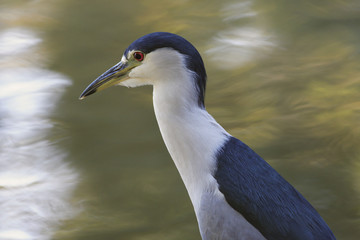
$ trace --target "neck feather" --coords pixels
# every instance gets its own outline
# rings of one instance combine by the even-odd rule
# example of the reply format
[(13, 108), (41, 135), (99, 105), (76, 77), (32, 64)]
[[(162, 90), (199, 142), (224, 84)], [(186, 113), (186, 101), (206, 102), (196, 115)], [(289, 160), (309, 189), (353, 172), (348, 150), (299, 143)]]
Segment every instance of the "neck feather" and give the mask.
[(178, 80), (174, 78), (166, 81), (158, 81), (154, 86), (153, 98), (155, 114), (158, 122), (161, 133), (167, 148), (178, 170), (187, 189), (195, 209), (198, 209), (203, 191), (216, 191), (216, 180), (212, 177), (216, 167), (216, 161), (215, 157), (217, 152), (223, 145), (229, 135), (212, 117), (206, 110), (198, 105), (197, 90), (194, 84), (191, 74), (187, 76), (181, 76), (177, 75)]

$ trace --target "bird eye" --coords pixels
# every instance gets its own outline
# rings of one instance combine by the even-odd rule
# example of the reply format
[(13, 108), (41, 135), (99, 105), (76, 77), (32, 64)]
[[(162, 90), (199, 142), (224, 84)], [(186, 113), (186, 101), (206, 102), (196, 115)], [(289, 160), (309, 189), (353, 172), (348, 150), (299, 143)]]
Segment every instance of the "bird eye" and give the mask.
[(134, 51), (133, 56), (136, 60), (140, 62), (141, 60), (142, 62), (144, 58), (144, 54), (141, 52), (135, 52)]

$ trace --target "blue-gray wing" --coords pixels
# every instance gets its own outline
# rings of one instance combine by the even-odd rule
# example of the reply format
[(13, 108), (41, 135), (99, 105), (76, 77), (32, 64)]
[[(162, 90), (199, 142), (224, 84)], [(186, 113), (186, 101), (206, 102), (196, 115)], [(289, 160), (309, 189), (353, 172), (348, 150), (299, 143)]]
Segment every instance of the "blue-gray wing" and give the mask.
[(333, 240), (335, 237), (330, 229), (318, 213), (304, 197), (282, 177), (265, 161), (251, 149), (246, 145), (236, 138), (230, 137), (217, 155), (217, 169), (214, 176), (219, 184), (220, 191), (224, 194), (225, 198), (229, 205), (241, 214), (250, 223), (261, 232), (266, 239), (271, 240)]

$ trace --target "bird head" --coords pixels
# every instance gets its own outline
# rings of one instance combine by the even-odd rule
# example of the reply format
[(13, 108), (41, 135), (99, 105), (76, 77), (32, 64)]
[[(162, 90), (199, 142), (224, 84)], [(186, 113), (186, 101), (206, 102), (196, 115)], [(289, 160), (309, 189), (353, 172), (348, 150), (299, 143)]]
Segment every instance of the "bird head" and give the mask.
[(146, 35), (136, 40), (125, 50), (120, 62), (115, 65), (106, 71), (101, 75), (86, 88), (80, 96), (80, 100), (94, 93), (114, 85), (120, 85), (130, 87), (135, 87), (145, 85), (154, 85), (164, 81), (179, 81), (175, 84), (181, 87), (182, 83), (182, 79), (192, 79), (198, 94), (198, 102), (199, 106), (204, 106), (204, 96), (206, 81), (206, 74), (203, 62), (199, 53), (193, 45), (185, 39), (175, 34), (163, 32), (154, 32)]

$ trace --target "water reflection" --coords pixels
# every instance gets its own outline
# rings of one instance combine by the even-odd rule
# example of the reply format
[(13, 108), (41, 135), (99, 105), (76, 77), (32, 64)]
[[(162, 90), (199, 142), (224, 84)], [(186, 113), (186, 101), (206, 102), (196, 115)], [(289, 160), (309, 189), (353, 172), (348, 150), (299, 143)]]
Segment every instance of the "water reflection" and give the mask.
[(14, 54), (18, 54), (28, 50), (31, 46), (32, 47), (42, 41), (41, 40), (41, 39), (36, 37), (32, 32), (26, 29), (20, 28), (13, 28), (4, 31), (0, 33), (0, 43), (1, 41), (0, 50), (0, 56), (4, 57), (8, 57), (13, 55)]
[(219, 62), (221, 59), (221, 64), (216, 65), (220, 68), (225, 69), (233, 69), (241, 66), (257, 59), (265, 56), (275, 46), (276, 46), (270, 36), (266, 36), (266, 34), (259, 29), (251, 28), (243, 27), (245, 28), (234, 28), (222, 31), (213, 40), (215, 46), (207, 52), (211, 57), (214, 62)]
[[(253, 27), (257, 12), (252, 9), (252, 1), (245, 1), (243, 2), (229, 3), (225, 4), (221, 12), (223, 16), (223, 21), (227, 22), (227, 28), (221, 31), (212, 39), (211, 46), (207, 53), (215, 63), (222, 63), (215, 66), (224, 69), (234, 69), (240, 67), (245, 64), (265, 56), (276, 46), (274, 37), (267, 33), (258, 26)], [(246, 24), (238, 22), (244, 20), (248, 22)]]
[[(78, 174), (64, 161), (67, 153), (55, 146), (55, 141), (58, 137), (53, 132), (54, 122), (51, 118), (52, 113), (65, 89), (71, 82), (62, 75), (43, 69), (33, 56), (40, 55), (36, 47), (42, 40), (29, 29), (10, 26), (6, 29), (0, 30), (0, 116), (0, 239), (4, 240), (19, 239), (32, 239), (37, 240), (50, 239), (61, 222), (74, 216), (77, 211), (71, 204), (72, 195), (77, 183)], [(33, 61), (25, 61), (26, 58)]]

